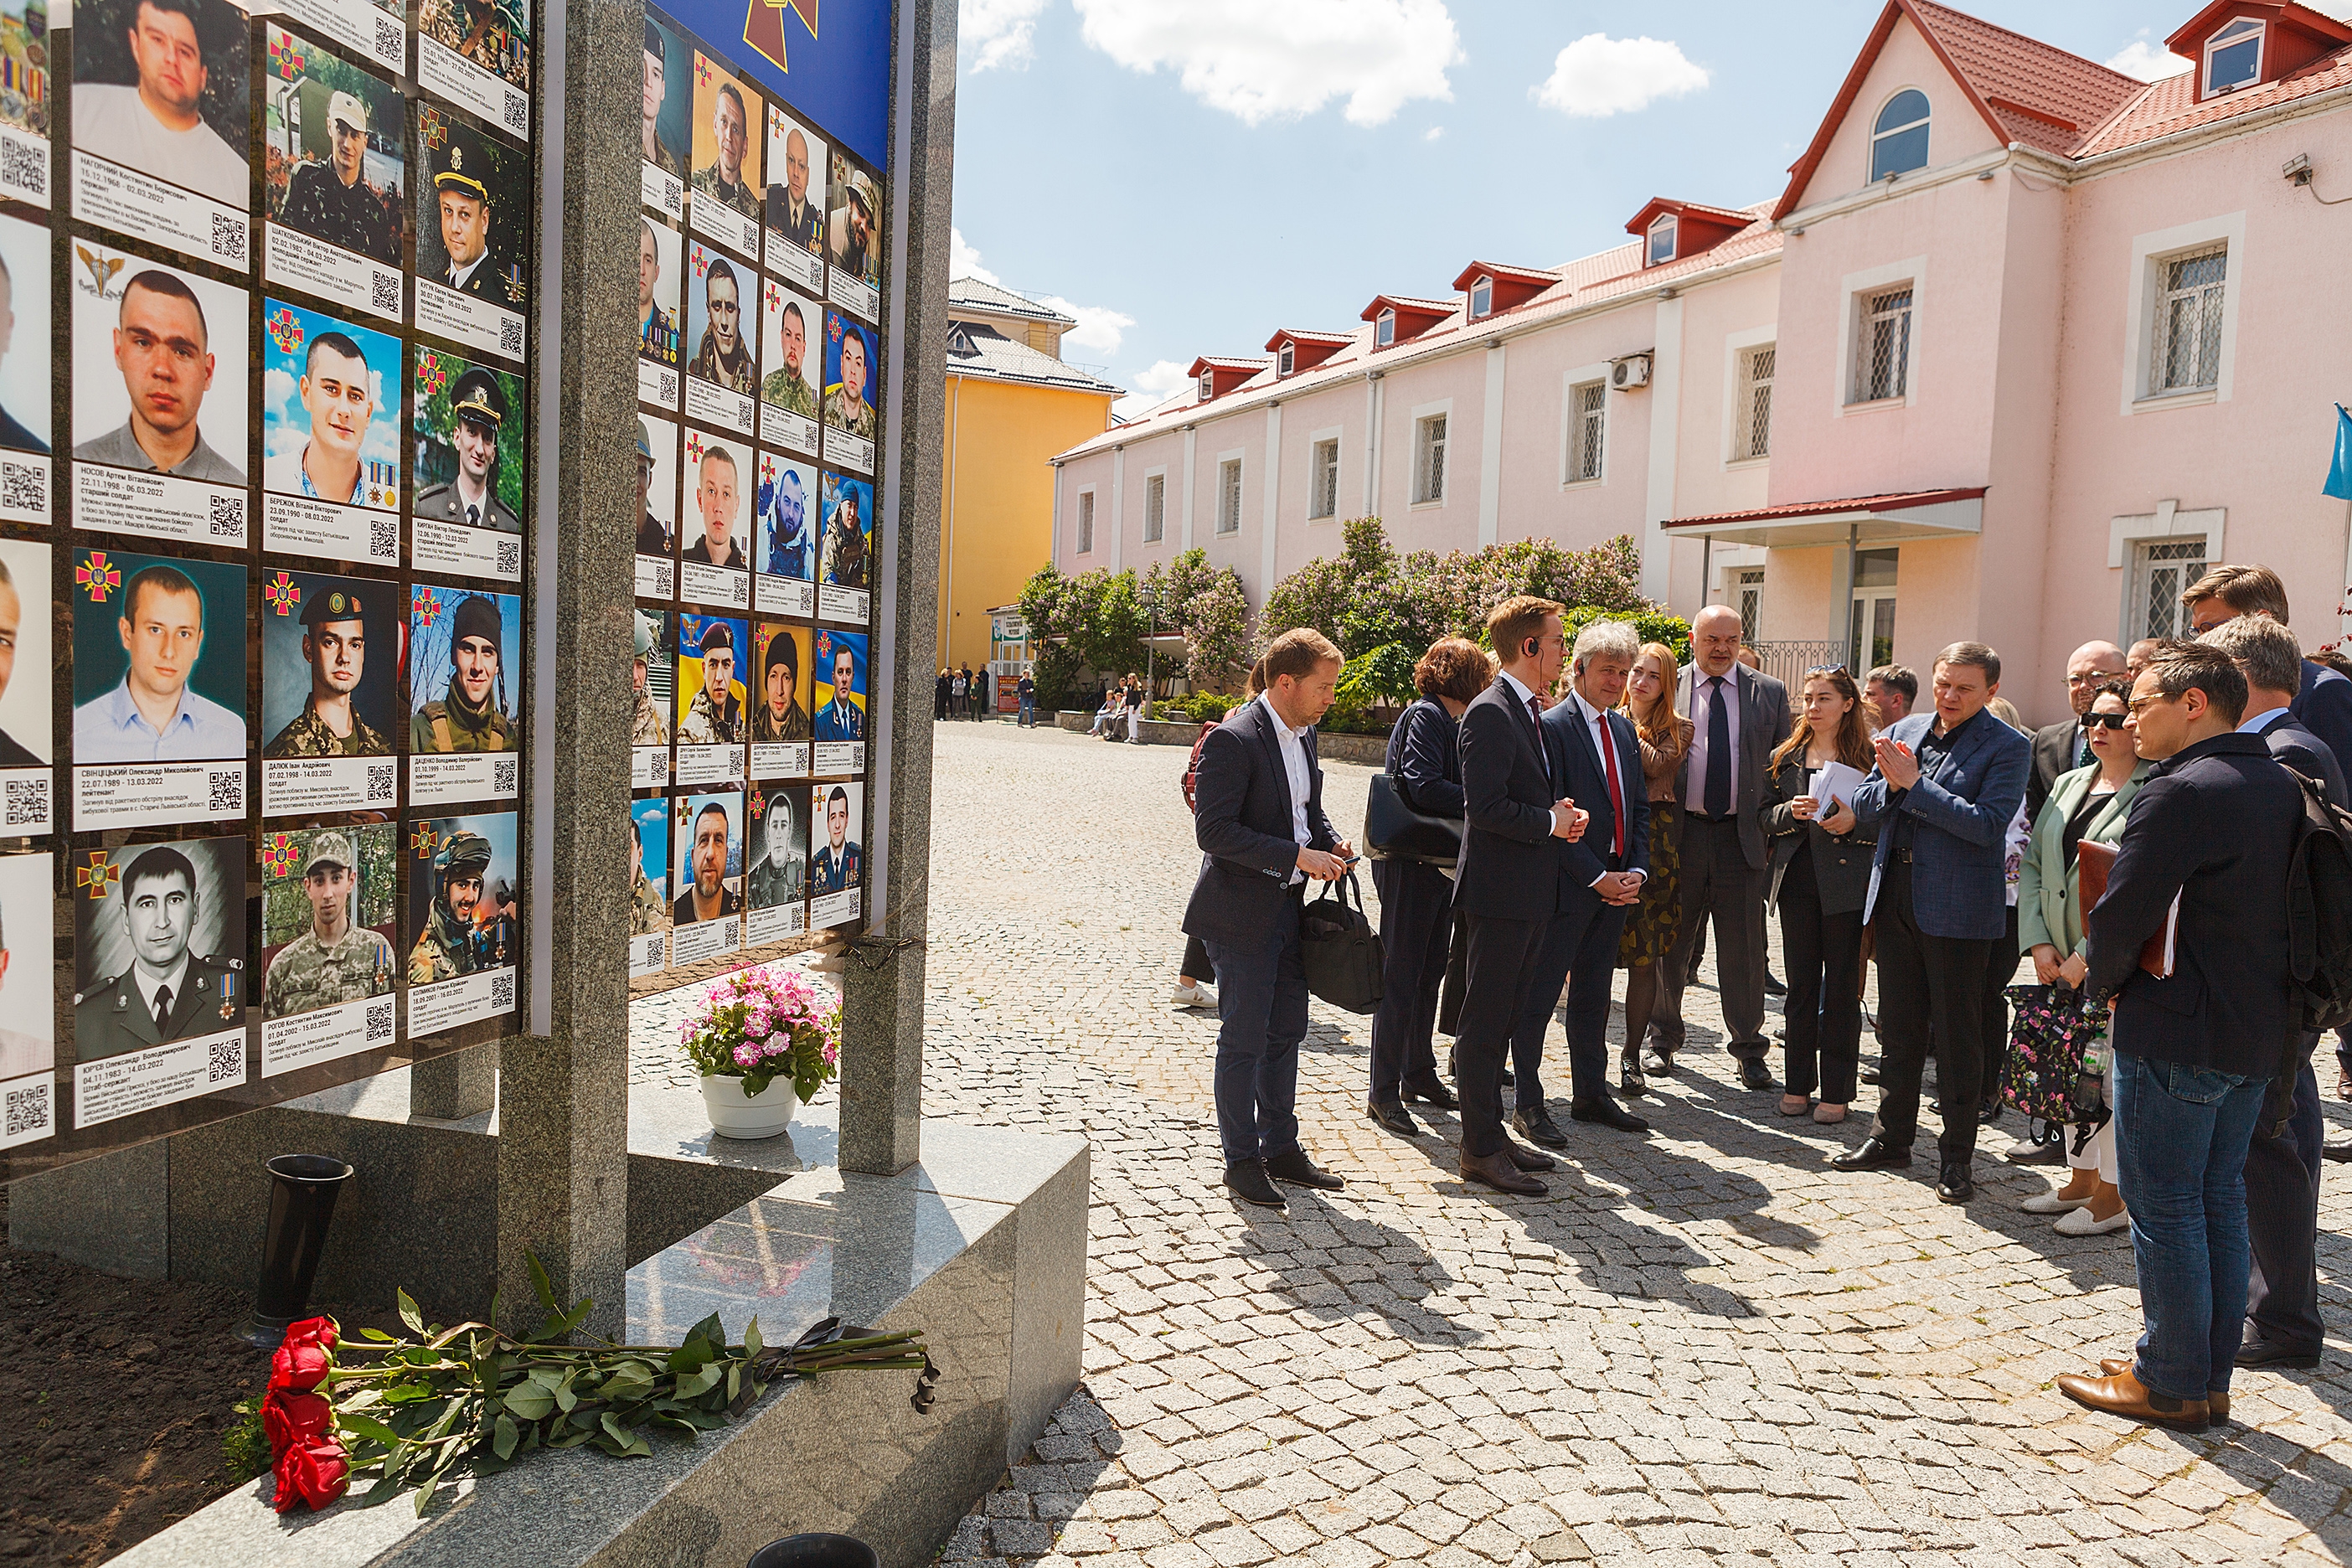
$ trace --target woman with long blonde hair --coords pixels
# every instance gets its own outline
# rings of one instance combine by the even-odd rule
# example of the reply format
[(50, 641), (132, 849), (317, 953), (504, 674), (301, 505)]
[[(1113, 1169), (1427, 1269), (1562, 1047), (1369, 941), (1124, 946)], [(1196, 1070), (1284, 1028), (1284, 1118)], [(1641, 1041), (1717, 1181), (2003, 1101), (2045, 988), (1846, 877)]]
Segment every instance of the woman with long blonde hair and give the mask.
[(1627, 973), (1624, 1040), (1621, 1055), (1620, 1089), (1626, 1095), (1643, 1094), (1646, 1087), (1640, 1063), (1640, 1049), (1659, 994), (1664, 962), (1679, 933), (1682, 919), (1679, 877), (1680, 805), (1675, 795), (1675, 779), (1693, 739), (1694, 723), (1673, 708), (1679, 668), (1674, 651), (1663, 643), (1644, 643), (1630, 674), (1621, 706), (1633, 722), (1640, 745), (1649, 810), (1649, 870), (1636, 910), (1625, 925), (1617, 962)]

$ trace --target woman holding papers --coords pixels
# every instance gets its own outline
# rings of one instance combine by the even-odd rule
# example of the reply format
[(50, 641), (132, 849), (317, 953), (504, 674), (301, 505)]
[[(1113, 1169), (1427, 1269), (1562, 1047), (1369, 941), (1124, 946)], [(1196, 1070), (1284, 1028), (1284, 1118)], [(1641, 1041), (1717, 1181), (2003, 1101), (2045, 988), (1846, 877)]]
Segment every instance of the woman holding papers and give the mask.
[[(2119, 677), (2100, 687), (2083, 722), (2095, 762), (2059, 776), (2034, 825), (2020, 873), (2018, 910), (2019, 943), (2032, 958), (2038, 983), (2079, 987), (2086, 973), (2079, 847), (2084, 841), (2113, 845), (2124, 830), (2129, 807), (2151, 765), (2138, 757), (2132, 737), (2124, 729), (2131, 682)], [(2130, 1222), (2117, 1186), (2118, 1166), (2112, 1119), (2095, 1127), (2067, 1125), (2063, 1143), (2071, 1175), (2065, 1186), (2024, 1200), (2025, 1212), (2059, 1215), (2055, 1227), (2068, 1235), (2103, 1234), (2122, 1229)], [(2113, 1105), (2113, 1071), (2109, 1064), (2105, 1103)]]
[(1851, 797), (1874, 765), (1871, 739), (1877, 715), (1843, 667), (1821, 667), (1806, 672), (1795, 728), (1769, 759), (1762, 821), (1772, 846), (1767, 896), (1780, 914), (1788, 992), (1784, 1005), (1786, 1086), (1779, 1109), (1786, 1116), (1802, 1116), (1810, 1108), (1817, 1123), (1842, 1122), (1856, 1086), (1859, 1056), (1861, 942), (1875, 838), (1856, 834)]

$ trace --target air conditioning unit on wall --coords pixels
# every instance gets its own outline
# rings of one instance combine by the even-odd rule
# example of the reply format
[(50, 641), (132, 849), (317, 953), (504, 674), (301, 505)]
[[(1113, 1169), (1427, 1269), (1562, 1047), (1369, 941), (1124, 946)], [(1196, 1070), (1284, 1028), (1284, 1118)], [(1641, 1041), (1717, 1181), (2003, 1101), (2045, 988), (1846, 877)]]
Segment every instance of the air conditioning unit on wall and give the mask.
[(1644, 387), (1650, 383), (1653, 356), (1649, 352), (1612, 360), (1609, 384), (1613, 390), (1622, 392)]

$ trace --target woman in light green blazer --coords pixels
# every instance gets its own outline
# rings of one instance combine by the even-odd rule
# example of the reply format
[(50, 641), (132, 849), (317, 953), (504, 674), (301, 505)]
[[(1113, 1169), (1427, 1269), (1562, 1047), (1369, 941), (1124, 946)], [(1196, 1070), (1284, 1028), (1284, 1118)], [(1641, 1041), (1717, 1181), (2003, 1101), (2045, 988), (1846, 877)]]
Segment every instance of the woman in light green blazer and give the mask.
[[(2101, 687), (2084, 721), (2095, 763), (2059, 776), (2033, 826), (2022, 862), (2018, 901), (2020, 946), (2032, 957), (2040, 984), (2079, 986), (2084, 977), (2084, 925), (2076, 848), (2084, 839), (2111, 845), (2120, 838), (2131, 803), (2149, 771), (2122, 724), (2127, 711), (2128, 684), (2119, 679)], [(2112, 1119), (2085, 1139), (2083, 1128), (2067, 1125), (2063, 1136), (2071, 1178), (2064, 1187), (2024, 1200), (2025, 1212), (2059, 1215), (2055, 1228), (2066, 1235), (2105, 1234), (2125, 1228), (2130, 1221), (2116, 1184), (2118, 1172)]]

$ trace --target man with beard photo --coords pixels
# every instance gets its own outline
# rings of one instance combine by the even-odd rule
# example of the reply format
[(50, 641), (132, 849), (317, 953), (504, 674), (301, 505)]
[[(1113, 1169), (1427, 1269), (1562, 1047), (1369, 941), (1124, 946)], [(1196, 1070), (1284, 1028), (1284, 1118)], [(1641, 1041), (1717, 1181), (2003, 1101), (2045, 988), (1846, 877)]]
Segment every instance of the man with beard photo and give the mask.
[(860, 511), (860, 487), (845, 481), (839, 486), (835, 508), (826, 529), (821, 556), (821, 581), (828, 584), (862, 589), (866, 585), (867, 544)]
[(269, 759), (390, 754), (388, 738), (373, 728), (358, 714), (352, 696), (364, 676), (365, 637), (362, 602), (357, 593), (340, 588), (312, 594), (301, 609), (301, 654), (310, 671), (311, 688), (301, 712), (269, 742), (263, 754)]
[(861, 170), (852, 170), (846, 177), (844, 205), (834, 215), (831, 265), (863, 280), (870, 281), (873, 216), (877, 205), (870, 178)]
[(805, 320), (797, 302), (787, 301), (781, 311), (779, 333), (782, 364), (767, 375), (760, 389), (762, 402), (810, 419), (817, 417), (818, 401), (814, 388), (807, 382), (803, 372), (807, 337)]
[(797, 641), (789, 630), (779, 629), (772, 635), (763, 656), (761, 679), (762, 700), (752, 714), (751, 740), (754, 744), (808, 741), (813, 733), (809, 714), (797, 702)]
[(674, 902), (672, 916), (676, 927), (736, 914), (740, 910), (740, 895), (724, 884), (730, 827), (725, 805), (710, 800), (695, 816), (690, 853), (691, 881)]
[(734, 270), (724, 258), (712, 258), (705, 276), (706, 325), (687, 374), (740, 394), (750, 395), (755, 391), (756, 374), (751, 353), (741, 331), (740, 290)]
[(412, 752), (440, 754), (511, 751), (515, 745), (512, 729), (497, 698), (501, 688), (499, 642), (501, 624), (498, 607), (488, 598), (475, 594), (461, 600), (454, 611), (451, 647), (452, 674), (444, 699), (425, 703), (412, 715)]
[(770, 514), (768, 574), (808, 582), (813, 544), (806, 524), (807, 493), (797, 470), (786, 466), (776, 479)]

